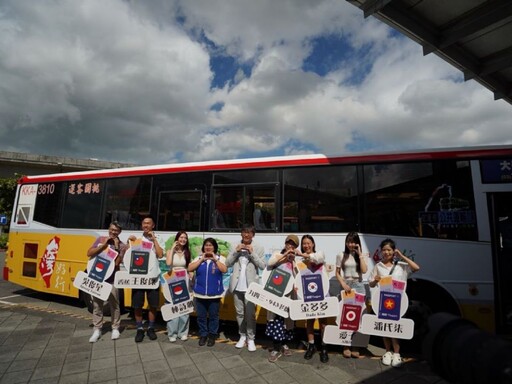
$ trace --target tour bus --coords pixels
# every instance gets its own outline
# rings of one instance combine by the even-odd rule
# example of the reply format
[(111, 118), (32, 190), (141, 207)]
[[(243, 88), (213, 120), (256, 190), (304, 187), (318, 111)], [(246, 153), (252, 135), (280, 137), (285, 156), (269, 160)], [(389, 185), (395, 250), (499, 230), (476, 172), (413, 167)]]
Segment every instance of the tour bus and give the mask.
[[(72, 284), (77, 272), (86, 270), (86, 251), (99, 235), (106, 235), (109, 223), (115, 220), (122, 224), (121, 240), (126, 241), (129, 235), (141, 236), (141, 218), (152, 216), (156, 224), (155, 230), (169, 249), (178, 230), (188, 231), (193, 258), (199, 254), (203, 238), (212, 237), (218, 240), (220, 253), (226, 257), (240, 240), (240, 228), (248, 223), (256, 227), (255, 241), (264, 246), (267, 260), (273, 252), (282, 250), (287, 234), (313, 234), (317, 249), (324, 251), (330, 273), (330, 295), (338, 295), (340, 290), (335, 277), (336, 255), (343, 251), (346, 233), (356, 230), (361, 234), (364, 252), (368, 254), (369, 272), (363, 277), (367, 280), (374, 264), (379, 261), (379, 242), (388, 237), (393, 238), (402, 252), (420, 265), (421, 270), (408, 281), (407, 291), (410, 302), (408, 315), (414, 319), (417, 329), (421, 329), (429, 313), (444, 311), (460, 315), (486, 330), (507, 334), (512, 332), (511, 237), (512, 205), (512, 146), (494, 146), (410, 151), (390, 153), (346, 154), (338, 156), (305, 155), (158, 165), (21, 177), (19, 181), (10, 226), (9, 244), (3, 273), (4, 279), (37, 291), (78, 298), (83, 295)], [(221, 318), (235, 320), (232, 298), (227, 294), (221, 309)], [(125, 306), (130, 306), (130, 294), (124, 293)], [(226, 287), (230, 271), (225, 276)]]

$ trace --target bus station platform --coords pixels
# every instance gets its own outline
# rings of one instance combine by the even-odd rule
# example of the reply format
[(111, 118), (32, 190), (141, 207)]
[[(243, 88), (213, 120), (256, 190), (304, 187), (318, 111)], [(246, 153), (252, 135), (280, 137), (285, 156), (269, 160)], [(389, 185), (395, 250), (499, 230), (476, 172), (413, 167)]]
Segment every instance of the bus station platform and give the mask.
[(199, 346), (197, 334), (192, 324), (189, 340), (169, 343), (164, 322), (157, 323), (157, 340), (152, 341), (146, 336), (141, 343), (134, 343), (135, 329), (132, 319), (122, 319), (121, 338), (113, 341), (108, 327), (98, 342), (88, 343), (92, 330), (90, 317), (21, 306), (0, 304), (0, 383), (67, 383), (71, 384), (92, 383), (181, 383), (223, 383), (272, 383), (281, 384), (296, 383), (319, 384), (337, 383), (422, 384), (447, 383), (435, 375), (425, 361), (404, 355), (404, 365), (400, 368), (384, 367), (379, 360), (384, 350), (370, 345), (361, 359), (342, 358), (341, 347), (330, 346), (329, 363), (320, 363), (318, 352), (309, 362), (303, 358), (304, 350), (299, 342), (291, 356), (282, 356), (275, 364), (268, 361), (268, 348), (271, 344), (261, 331), (256, 343), (257, 351), (249, 352), (245, 349), (236, 349), (236, 323), (221, 323), (221, 335), (213, 347)]

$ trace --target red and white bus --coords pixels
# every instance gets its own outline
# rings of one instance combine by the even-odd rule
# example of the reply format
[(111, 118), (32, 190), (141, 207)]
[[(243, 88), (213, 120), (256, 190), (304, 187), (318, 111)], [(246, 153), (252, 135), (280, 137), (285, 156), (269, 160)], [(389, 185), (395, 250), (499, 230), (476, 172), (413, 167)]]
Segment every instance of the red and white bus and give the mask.
[[(378, 243), (387, 236), (393, 238), (401, 250), (420, 265), (421, 269), (408, 284), (411, 314), (419, 322), (432, 312), (446, 311), (462, 315), (485, 329), (510, 334), (512, 330), (512, 308), (510, 228), (512, 217), (512, 146), (498, 146), (332, 156), (310, 155), (159, 165), (23, 177), (19, 182), (10, 228), (9, 246), (4, 269), (4, 278), (19, 285), (43, 292), (75, 297), (81, 293), (71, 284), (76, 273), (86, 268), (86, 251), (98, 235), (105, 235), (109, 222), (116, 220), (123, 225), (122, 239), (140, 232), (140, 219), (148, 214), (154, 218), (157, 230), (169, 248), (177, 230), (188, 231), (195, 257), (204, 238), (212, 236), (219, 240), (220, 250), (226, 255), (240, 239), (239, 230), (244, 223), (253, 223), (257, 229), (255, 240), (264, 246), (268, 257), (275, 250), (281, 249), (287, 234), (313, 234), (318, 248), (324, 250), (329, 264), (334, 265), (336, 254), (343, 250), (346, 232), (355, 230), (362, 234), (363, 245), (373, 261), (378, 259)], [(234, 320), (233, 305), (226, 299), (220, 316)], [(340, 292), (335, 277), (331, 276), (331, 294)], [(41, 262), (44, 254), (50, 265), (42, 268)]]

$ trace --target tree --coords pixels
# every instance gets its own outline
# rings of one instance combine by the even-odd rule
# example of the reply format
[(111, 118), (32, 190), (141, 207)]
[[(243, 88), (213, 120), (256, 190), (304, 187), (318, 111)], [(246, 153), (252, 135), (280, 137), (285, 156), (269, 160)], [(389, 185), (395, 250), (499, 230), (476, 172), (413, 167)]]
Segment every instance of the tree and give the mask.
[(11, 178), (0, 178), (0, 215), (6, 215), (7, 217), (11, 217), (15, 197), (17, 182), (20, 177), (20, 174), (15, 174), (15, 176)]

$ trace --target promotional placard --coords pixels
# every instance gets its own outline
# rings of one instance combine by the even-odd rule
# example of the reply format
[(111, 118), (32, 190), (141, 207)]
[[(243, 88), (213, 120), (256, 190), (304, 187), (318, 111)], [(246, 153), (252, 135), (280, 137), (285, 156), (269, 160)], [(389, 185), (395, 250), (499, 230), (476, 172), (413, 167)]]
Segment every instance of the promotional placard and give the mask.
[(290, 293), (294, 286), (293, 269), (293, 264), (289, 262), (277, 265), (275, 268), (268, 267), (264, 269), (261, 277), (262, 285), (255, 282), (251, 283), (248, 288), (245, 295), (247, 300), (285, 318), (289, 318), (289, 308), (292, 300), (285, 296)]
[(327, 272), (324, 264), (311, 269), (303, 262), (298, 262), (297, 267), (300, 273), (295, 278), (295, 283), (297, 290), (298, 300), (293, 300), (290, 304), (290, 318), (293, 320), (301, 320), (318, 318), (333, 317), (338, 316), (338, 301), (336, 297), (325, 297), (329, 284)]
[(102, 300), (107, 300), (112, 290), (112, 285), (104, 281), (113, 274), (115, 267), (115, 260), (118, 256), (118, 252), (108, 247), (105, 250), (95, 257), (89, 259), (87, 267), (87, 273), (79, 270), (72, 284), (78, 289)]
[(336, 326), (328, 324), (325, 328), (323, 338), (324, 343), (337, 345), (359, 347), (367, 347), (369, 342), (370, 336), (360, 332), (360, 324), (362, 314), (366, 313), (365, 295), (352, 290), (348, 293), (344, 289), (341, 293), (342, 300), (339, 301), (339, 314), (336, 320)]
[(192, 313), (194, 310), (193, 300), (189, 291), (188, 276), (188, 271), (184, 268), (173, 268), (171, 271), (162, 273), (160, 279), (163, 295), (168, 303), (164, 304), (161, 308), (162, 317), (166, 321), (173, 319), (188, 313)]
[(283, 296), (284, 297), (278, 296), (267, 290), (261, 285), (253, 281), (249, 286), (245, 294), (245, 298), (249, 301), (285, 318), (289, 318), (289, 310), (290, 306), (293, 301), (287, 297)]
[(130, 246), (125, 253), (123, 260), (123, 264), (127, 270), (121, 270), (116, 273), (114, 285), (117, 288), (154, 289), (160, 285), (160, 270), (157, 257), (153, 249), (153, 243), (142, 238), (140, 238), (130, 243)]
[(377, 315), (371, 314), (363, 314), (360, 331), (366, 334), (401, 339), (411, 339), (414, 334), (414, 320), (401, 317), (406, 313), (408, 306), (408, 298), (405, 290), (407, 282), (394, 279), (390, 276), (383, 276), (379, 282), (379, 289), (372, 292), (372, 307), (376, 309)]

